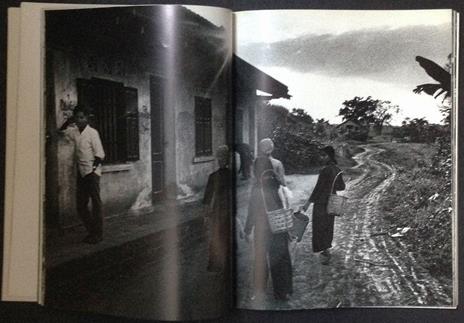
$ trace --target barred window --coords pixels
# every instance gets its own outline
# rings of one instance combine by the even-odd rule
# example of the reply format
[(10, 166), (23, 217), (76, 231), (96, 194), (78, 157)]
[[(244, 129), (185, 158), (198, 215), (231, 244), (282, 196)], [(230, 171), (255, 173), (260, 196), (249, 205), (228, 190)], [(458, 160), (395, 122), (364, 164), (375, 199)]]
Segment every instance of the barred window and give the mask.
[(212, 155), (212, 118), (211, 103), (211, 99), (202, 97), (195, 97), (195, 152), (197, 157), (206, 156)]
[(79, 105), (86, 107), (90, 112), (89, 124), (99, 132), (106, 155), (105, 159), (105, 163), (110, 164), (139, 160), (139, 154), (138, 108), (138, 96), (137, 89), (128, 87), (124, 87), (122, 83), (95, 78), (89, 79), (77, 79), (78, 101)]

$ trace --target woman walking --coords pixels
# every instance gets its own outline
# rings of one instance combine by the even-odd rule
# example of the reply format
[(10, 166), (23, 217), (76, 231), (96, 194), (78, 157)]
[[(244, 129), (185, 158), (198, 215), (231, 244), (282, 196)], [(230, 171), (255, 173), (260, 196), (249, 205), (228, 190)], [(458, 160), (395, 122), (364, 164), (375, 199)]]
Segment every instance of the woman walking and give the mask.
[(270, 271), (275, 299), (280, 300), (288, 300), (293, 291), (292, 282), (292, 269), (290, 256), (288, 248), (289, 236), (287, 232), (273, 234), (270, 229), (266, 211), (281, 209), (283, 205), (278, 193), (280, 185), (286, 186), (283, 164), (278, 160), (270, 156), (275, 146), (271, 139), (267, 138), (260, 141), (259, 146), (260, 156), (254, 161), (254, 167), (255, 183), (252, 189), (249, 205), (248, 214), (245, 227), (245, 232), (248, 241), (253, 229), (254, 229), (254, 283), (255, 298), (260, 297), (264, 297), (268, 278), (268, 271)]
[(327, 213), (327, 205), (330, 194), (336, 194), (336, 191), (344, 190), (345, 186), (340, 169), (336, 166), (337, 162), (335, 158), (335, 152), (333, 146), (327, 146), (321, 150), (325, 153), (326, 161), (326, 166), (321, 169), (316, 185), (310, 197), (303, 207), (307, 209), (311, 203), (314, 203), (312, 223), (312, 242), (313, 252), (319, 252), (323, 257), (322, 264), (328, 264), (330, 259), (330, 250), (333, 240), (335, 215)]
[(205, 220), (208, 224), (210, 233), (209, 238), (209, 257), (207, 270), (211, 272), (226, 272), (230, 269), (228, 260), (231, 256), (230, 248), (231, 242), (230, 231), (231, 233), (231, 219), (230, 210), (232, 194), (232, 184), (231, 186), (232, 173), (228, 167), (229, 161), (229, 148), (224, 145), (219, 147), (216, 154), (219, 166), (219, 169), (210, 175), (208, 179), (203, 200), (203, 204), (207, 205), (209, 210), (205, 214)]

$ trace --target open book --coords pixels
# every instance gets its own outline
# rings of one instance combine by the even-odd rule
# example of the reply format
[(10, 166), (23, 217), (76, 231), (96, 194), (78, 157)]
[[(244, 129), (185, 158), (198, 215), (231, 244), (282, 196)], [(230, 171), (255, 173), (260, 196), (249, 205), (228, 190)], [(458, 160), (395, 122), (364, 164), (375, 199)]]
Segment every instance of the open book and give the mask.
[(457, 106), (456, 100), (457, 14), (451, 10), (365, 11), (295, 10), (233, 12), (227, 8), (171, 5), (135, 6), (95, 6), (26, 4), (9, 12), (5, 227), (5, 240), (2, 299), (38, 302), (52, 307), (140, 318), (172, 320), (216, 318), (232, 307), (260, 310), (285, 310), (348, 307), (394, 307), (455, 308), (457, 304), (456, 188)]

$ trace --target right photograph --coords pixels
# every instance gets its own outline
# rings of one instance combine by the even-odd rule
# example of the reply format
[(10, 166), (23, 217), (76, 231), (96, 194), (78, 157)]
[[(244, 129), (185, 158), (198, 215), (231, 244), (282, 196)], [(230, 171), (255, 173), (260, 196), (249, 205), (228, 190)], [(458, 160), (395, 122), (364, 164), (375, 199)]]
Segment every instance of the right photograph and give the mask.
[(352, 11), (328, 10), (237, 11), (235, 25), (235, 55), (234, 74), (236, 185), (236, 284), (238, 308), (276, 310), (353, 307), (405, 307), (452, 308), (457, 306), (456, 185), (456, 102), (455, 98), (456, 58), (455, 29), (457, 18), (451, 10)]

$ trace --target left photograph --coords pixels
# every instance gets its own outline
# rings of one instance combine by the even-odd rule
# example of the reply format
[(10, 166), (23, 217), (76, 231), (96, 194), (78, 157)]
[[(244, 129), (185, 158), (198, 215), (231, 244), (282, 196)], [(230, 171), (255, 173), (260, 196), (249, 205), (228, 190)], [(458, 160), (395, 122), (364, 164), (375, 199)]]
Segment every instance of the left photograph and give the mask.
[(45, 11), (44, 90), (45, 96), (43, 121), (45, 141), (44, 270), (45, 306), (148, 319), (173, 320), (201, 319), (221, 316), (232, 304), (231, 269), (232, 175), (231, 158), (232, 154), (231, 103), (232, 16), (230, 10), (210, 7), (162, 5), (150, 6)]

